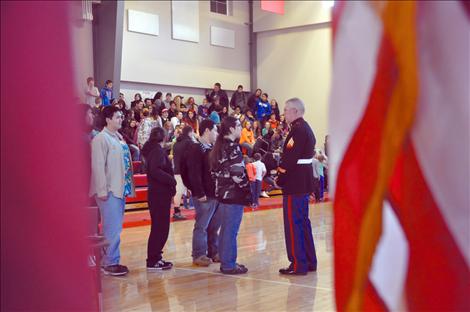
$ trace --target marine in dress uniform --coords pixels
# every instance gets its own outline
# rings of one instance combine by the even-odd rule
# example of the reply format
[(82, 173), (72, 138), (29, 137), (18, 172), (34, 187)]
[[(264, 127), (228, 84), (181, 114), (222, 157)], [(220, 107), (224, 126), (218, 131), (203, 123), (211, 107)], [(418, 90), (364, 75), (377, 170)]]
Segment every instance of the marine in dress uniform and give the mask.
[(282, 157), (280, 162), (278, 184), (283, 188), (283, 208), (285, 239), (288, 258), (290, 262), (290, 266), (279, 270), (280, 274), (299, 275), (305, 275), (309, 271), (316, 271), (317, 267), (317, 261), (311, 225), (309, 218), (309, 196), (314, 190), (314, 180), (312, 166), (312, 159), (314, 155), (314, 149), (316, 141), (313, 131), (305, 120), (301, 117), (294, 120), (291, 124), (291, 130), (286, 139), (284, 144)]

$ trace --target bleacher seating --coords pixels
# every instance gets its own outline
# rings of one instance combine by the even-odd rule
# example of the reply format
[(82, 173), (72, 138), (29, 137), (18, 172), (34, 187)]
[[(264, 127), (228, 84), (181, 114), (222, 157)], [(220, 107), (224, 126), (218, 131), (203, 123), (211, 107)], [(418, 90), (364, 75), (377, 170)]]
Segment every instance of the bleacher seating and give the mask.
[[(147, 202), (148, 185), (147, 174), (134, 174), (134, 181), (136, 189), (136, 197), (126, 197), (126, 204), (144, 203)], [(140, 161), (134, 161), (133, 163), (134, 171), (141, 171), (135, 169), (140, 169), (141, 163)], [(282, 191), (278, 190), (274, 190), (270, 192), (269, 191), (269, 195), (281, 195)], [(265, 183), (263, 183), (263, 190), (269, 186)], [(130, 210), (133, 208), (129, 208), (126, 210)]]

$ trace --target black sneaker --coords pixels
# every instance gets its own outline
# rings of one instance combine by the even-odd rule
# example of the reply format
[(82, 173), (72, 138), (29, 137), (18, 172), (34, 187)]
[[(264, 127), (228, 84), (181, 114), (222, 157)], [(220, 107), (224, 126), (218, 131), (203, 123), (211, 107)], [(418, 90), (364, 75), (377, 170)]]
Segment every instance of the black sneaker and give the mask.
[(160, 260), (154, 265), (153, 266), (147, 265), (147, 270), (149, 271), (153, 271), (168, 270), (172, 268), (173, 266), (174, 265), (170, 262), (164, 261), (165, 260)]
[(177, 212), (179, 213), (174, 213), (173, 218), (173, 220), (186, 220), (187, 218), (180, 213), (182, 212)]
[(220, 268), (221, 273), (225, 274), (232, 275), (244, 274), (248, 272), (248, 267), (247, 269), (244, 265), (238, 264), (236, 264), (235, 268), (231, 269), (224, 269)]
[(129, 271), (127, 267), (123, 265), (116, 264), (114, 265), (106, 266), (102, 268), (103, 273), (106, 275), (117, 276), (121, 276), (126, 275)]

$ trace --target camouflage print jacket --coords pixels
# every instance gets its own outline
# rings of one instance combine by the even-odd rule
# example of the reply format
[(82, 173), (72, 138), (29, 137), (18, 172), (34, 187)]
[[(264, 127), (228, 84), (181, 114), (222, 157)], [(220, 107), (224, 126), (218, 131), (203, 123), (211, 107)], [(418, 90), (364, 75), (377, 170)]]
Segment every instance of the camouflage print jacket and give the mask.
[(251, 204), (251, 194), (249, 182), (242, 154), (238, 143), (224, 138), (223, 145), (222, 156), (218, 162), (218, 166), (212, 170), (212, 176), (215, 180), (216, 184), (216, 197), (221, 203), (232, 204), (247, 205)]

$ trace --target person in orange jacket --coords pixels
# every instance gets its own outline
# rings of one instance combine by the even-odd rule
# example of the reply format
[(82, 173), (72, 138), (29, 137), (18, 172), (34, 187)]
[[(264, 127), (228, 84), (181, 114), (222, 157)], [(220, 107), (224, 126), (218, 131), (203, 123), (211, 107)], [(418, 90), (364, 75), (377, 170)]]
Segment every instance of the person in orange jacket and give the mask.
[(245, 121), (243, 125), (243, 127), (239, 143), (241, 147), (246, 149), (246, 153), (250, 158), (252, 155), (255, 142), (255, 137), (253, 132), (251, 123), (249, 121)]

